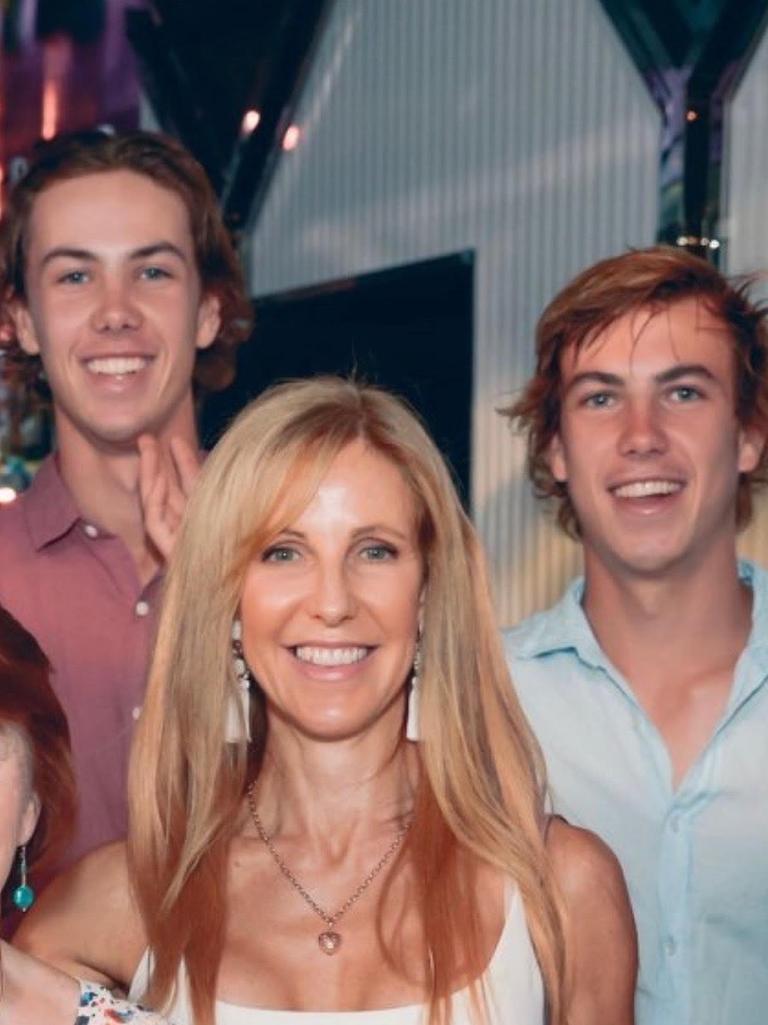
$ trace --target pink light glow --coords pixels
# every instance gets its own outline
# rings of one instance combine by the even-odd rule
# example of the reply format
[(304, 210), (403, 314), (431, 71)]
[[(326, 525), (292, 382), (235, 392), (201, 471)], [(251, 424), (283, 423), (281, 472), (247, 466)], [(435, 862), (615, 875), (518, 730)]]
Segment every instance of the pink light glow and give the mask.
[(252, 134), (259, 125), (261, 118), (260, 112), (252, 107), (246, 111), (243, 117), (241, 125), (241, 133), (244, 135)]
[(282, 143), (282, 148), (286, 151), (291, 151), (295, 149), (299, 143), (301, 132), (299, 127), (295, 124), (288, 127), (284, 135)]
[(45, 42), (43, 53), (43, 73), (41, 135), (46, 140), (54, 137), (60, 126), (63, 88), (71, 65), (72, 53), (72, 42), (67, 36), (55, 36)]
[(60, 90), (59, 83), (53, 80), (47, 79), (43, 86), (41, 132), (42, 138), (48, 140), (55, 136), (59, 119), (60, 105)]

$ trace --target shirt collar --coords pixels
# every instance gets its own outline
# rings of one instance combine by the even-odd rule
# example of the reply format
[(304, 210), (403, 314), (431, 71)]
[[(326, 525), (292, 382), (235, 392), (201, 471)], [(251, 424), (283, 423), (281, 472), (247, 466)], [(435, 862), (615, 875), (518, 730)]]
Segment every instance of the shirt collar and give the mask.
[(567, 588), (559, 601), (549, 609), (533, 617), (526, 626), (525, 634), (514, 647), (516, 656), (524, 658), (535, 658), (560, 651), (573, 650), (583, 662), (594, 666), (607, 667), (607, 660), (598, 643), (583, 609), (584, 577), (580, 576), (574, 579)]
[(56, 457), (52, 455), (47, 458), (39, 468), (31, 485), (24, 496), (24, 508), (32, 543), (37, 551), (68, 533), (81, 518), (74, 500), (61, 475)]
[(752, 623), (746, 646), (736, 666), (734, 685), (730, 703), (733, 708), (740, 707), (768, 678), (768, 573), (754, 563), (746, 561), (739, 561), (739, 575), (741, 580), (751, 587), (753, 592)]
[(752, 622), (746, 648), (754, 652), (760, 651), (768, 664), (768, 635), (765, 630), (768, 622), (768, 573), (751, 561), (745, 560), (739, 560), (738, 567), (740, 580), (753, 590)]
[[(584, 596), (584, 576), (571, 581), (557, 604), (533, 617), (515, 649), (515, 653), (522, 658), (536, 658), (559, 651), (573, 650), (582, 661), (589, 665), (609, 668), (608, 661), (597, 642), (581, 603)], [(738, 562), (739, 578), (752, 589), (752, 625), (744, 654), (768, 675), (768, 572), (745, 559)]]

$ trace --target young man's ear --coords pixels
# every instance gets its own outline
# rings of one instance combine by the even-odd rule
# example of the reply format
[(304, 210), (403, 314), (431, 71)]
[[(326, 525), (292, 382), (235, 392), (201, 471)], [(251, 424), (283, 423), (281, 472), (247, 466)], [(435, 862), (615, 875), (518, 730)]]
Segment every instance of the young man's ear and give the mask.
[(219, 297), (213, 293), (209, 293), (202, 298), (198, 311), (196, 338), (196, 348), (203, 349), (210, 347), (218, 335), (221, 325), (221, 317), (220, 313), (221, 305)]
[(24, 353), (30, 356), (40, 355), (40, 347), (37, 335), (29, 309), (25, 302), (18, 297), (9, 301), (8, 306), (10, 317), (14, 327), (18, 343)]
[(755, 470), (759, 464), (766, 446), (766, 433), (755, 426), (744, 426), (739, 429), (738, 443), (737, 466), (739, 473), (749, 474)]
[(560, 433), (556, 433), (550, 441), (547, 450), (546, 458), (551, 473), (557, 483), (565, 483), (568, 478), (565, 455)]

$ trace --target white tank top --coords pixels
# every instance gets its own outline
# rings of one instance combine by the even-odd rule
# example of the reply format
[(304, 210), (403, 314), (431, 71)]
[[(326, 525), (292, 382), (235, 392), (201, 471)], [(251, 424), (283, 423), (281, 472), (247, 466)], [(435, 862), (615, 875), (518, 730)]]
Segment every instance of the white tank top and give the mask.
[[(544, 1025), (544, 1003), (542, 979), (527, 928), (522, 901), (516, 888), (509, 899), (504, 927), (494, 952), (483, 976), (483, 985), (488, 998), (489, 1025)], [(367, 1011), (290, 1011), (254, 1008), (217, 1001), (215, 1005), (215, 1025), (424, 1025), (424, 1005), (411, 1005)], [(194, 1025), (188, 1000), (184, 971), (182, 967), (176, 999), (167, 1016), (174, 1025)], [(452, 1025), (471, 1025), (469, 991), (464, 989), (454, 994)], [(147, 951), (141, 959), (132, 983), (129, 997), (138, 1001), (147, 987), (151, 956)]]

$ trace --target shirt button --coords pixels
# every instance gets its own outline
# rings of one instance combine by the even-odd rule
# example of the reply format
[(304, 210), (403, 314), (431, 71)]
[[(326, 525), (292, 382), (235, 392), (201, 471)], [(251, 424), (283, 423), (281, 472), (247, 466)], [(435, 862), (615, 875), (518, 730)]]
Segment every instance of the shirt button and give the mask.
[(673, 937), (669, 936), (665, 940), (663, 945), (664, 951), (667, 956), (671, 957), (675, 954), (677, 949), (677, 945)]
[(139, 719), (142, 710), (141, 706), (136, 706), (132, 709), (131, 713), (133, 720), (136, 721)]
[(144, 617), (148, 615), (150, 608), (149, 604), (144, 600), (139, 600), (135, 606), (135, 614), (140, 617)]
[(85, 523), (83, 529), (86, 535), (90, 538), (96, 538), (98, 535), (98, 530), (93, 524)]

